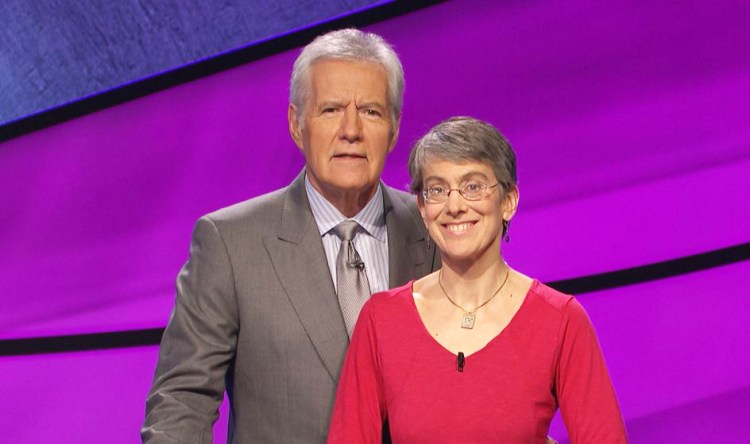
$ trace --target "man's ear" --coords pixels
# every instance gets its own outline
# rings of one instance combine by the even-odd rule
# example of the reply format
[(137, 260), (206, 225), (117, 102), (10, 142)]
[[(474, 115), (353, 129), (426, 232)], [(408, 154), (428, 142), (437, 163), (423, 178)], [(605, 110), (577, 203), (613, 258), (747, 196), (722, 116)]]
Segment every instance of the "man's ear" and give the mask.
[(517, 185), (512, 185), (505, 193), (503, 200), (503, 219), (509, 221), (513, 218), (517, 210), (518, 205), (519, 201), (519, 191)]
[(302, 137), (302, 131), (298, 116), (297, 108), (294, 104), (289, 104), (288, 113), (289, 132), (293, 140), (300, 150), (304, 149), (303, 148)]
[(388, 149), (388, 153), (391, 153), (395, 147), (399, 134), (401, 115), (399, 115), (397, 120), (396, 121), (395, 128), (393, 129), (391, 138), (390, 143)]

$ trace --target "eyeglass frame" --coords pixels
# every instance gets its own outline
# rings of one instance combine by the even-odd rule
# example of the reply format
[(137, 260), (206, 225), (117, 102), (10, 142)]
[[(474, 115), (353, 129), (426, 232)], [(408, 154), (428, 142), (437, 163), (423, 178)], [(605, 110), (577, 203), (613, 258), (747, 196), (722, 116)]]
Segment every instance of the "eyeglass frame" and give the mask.
[(502, 184), (498, 182), (493, 185), (487, 185), (481, 182), (479, 184), (483, 187), (478, 192), (477, 197), (468, 197), (463, 193), (467, 186), (474, 184), (476, 184), (476, 182), (469, 181), (463, 186), (459, 188), (447, 188), (445, 194), (445, 199), (437, 201), (433, 200), (428, 197), (428, 192), (431, 187), (424, 187), (421, 192), (422, 197), (425, 202), (433, 204), (439, 204), (447, 202), (452, 191), (457, 191), (462, 198), (468, 201), (479, 201), (488, 197), (493, 191), (487, 191)]

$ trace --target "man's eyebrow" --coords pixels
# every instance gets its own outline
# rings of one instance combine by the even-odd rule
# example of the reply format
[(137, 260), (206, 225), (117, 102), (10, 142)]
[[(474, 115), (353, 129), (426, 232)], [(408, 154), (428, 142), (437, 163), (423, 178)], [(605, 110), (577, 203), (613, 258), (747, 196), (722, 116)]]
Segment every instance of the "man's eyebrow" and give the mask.
[(376, 108), (382, 110), (387, 110), (387, 105), (378, 101), (365, 101), (367, 102), (358, 103), (357, 105), (357, 109), (374, 108)]
[(343, 104), (343, 101), (339, 99), (326, 99), (317, 103), (317, 108), (321, 108), (329, 106), (339, 106)]

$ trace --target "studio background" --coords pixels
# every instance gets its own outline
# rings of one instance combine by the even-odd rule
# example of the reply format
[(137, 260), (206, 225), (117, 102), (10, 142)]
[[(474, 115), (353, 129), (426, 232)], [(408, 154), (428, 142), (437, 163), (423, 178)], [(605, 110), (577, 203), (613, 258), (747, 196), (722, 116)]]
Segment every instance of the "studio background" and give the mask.
[[(382, 177), (390, 186), (405, 189), (408, 182), (406, 163), (410, 145), (433, 124), (453, 115), (469, 115), (490, 121), (508, 137), (518, 156), (521, 201), (504, 253), (510, 266), (546, 282), (574, 287), (596, 327), (633, 443), (727, 442), (745, 435), (744, 419), (750, 414), (750, 313), (745, 302), (750, 282), (750, 180), (750, 58), (749, 5), (732, 1), (649, 4), (638, 2), (452, 0), (362, 25), (393, 43), (407, 74), (401, 136)], [(174, 278), (186, 259), (193, 224), (202, 214), (286, 185), (299, 173), (304, 160), (289, 137), (286, 119), (289, 74), (299, 48), (293, 48), (187, 81), (86, 113), (64, 103), (117, 90), (187, 63), (210, 65), (220, 52), (273, 37), (216, 38), (214, 28), (189, 28), (178, 45), (186, 55), (150, 71), (82, 86), (72, 97), (37, 103), (3, 91), (0, 102), (6, 138), (0, 145), (0, 317), (0, 425), (8, 442), (136, 442), (158, 353), (157, 345), (102, 347), (92, 350), (18, 353), (19, 340), (101, 333), (151, 331), (165, 326), (174, 301)], [(339, 2), (338, 8), (287, 26), (289, 33), (339, 16), (373, 17), (372, 12), (353, 11), (369, 3)], [(6, 33), (0, 75), (7, 86), (20, 79)], [(60, 120), (28, 132), (19, 122), (41, 122), (46, 112)], [(201, 34), (212, 34), (217, 46), (188, 51)], [(215, 427), (216, 443), (225, 441), (226, 409)], [(566, 432), (558, 420), (550, 434), (565, 443)], [(42, 82), (50, 89), (68, 80)]]

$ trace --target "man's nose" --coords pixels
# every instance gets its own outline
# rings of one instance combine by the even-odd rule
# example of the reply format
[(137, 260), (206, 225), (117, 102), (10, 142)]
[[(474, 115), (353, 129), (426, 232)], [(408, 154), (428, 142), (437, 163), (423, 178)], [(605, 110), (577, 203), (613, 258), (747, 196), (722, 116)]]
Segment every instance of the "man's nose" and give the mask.
[(340, 132), (340, 138), (346, 140), (351, 143), (360, 140), (362, 136), (362, 121), (358, 111), (355, 106), (350, 106), (345, 109), (342, 118)]

